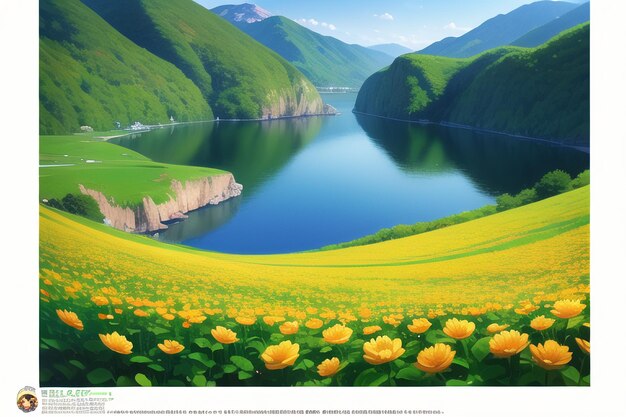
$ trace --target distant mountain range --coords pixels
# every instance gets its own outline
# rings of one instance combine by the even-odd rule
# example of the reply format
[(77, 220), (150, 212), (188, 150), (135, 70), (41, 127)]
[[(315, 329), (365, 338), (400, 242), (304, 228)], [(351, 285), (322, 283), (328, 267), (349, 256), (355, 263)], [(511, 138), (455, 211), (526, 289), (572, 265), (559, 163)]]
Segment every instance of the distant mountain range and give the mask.
[(368, 48), (381, 52), (385, 53), (395, 58), (396, 57), (404, 54), (413, 52), (413, 50), (398, 44), (392, 43), (382, 44), (370, 46)]
[(587, 2), (565, 14), (527, 33), (515, 41), (510, 45), (526, 47), (532, 47), (537, 46), (547, 41), (561, 32), (577, 25), (590, 21), (590, 3)]
[(291, 63), (310, 79), (315, 86), (326, 87), (335, 86), (359, 88), (364, 80), (371, 74), (388, 65), (393, 61), (393, 57), (385, 53), (358, 45), (347, 44), (333, 37), (321, 35), (287, 18), (280, 16), (266, 17), (270, 13), (254, 5), (246, 4), (236, 6), (232, 5), (216, 7), (212, 11), (235, 25), (256, 40), (274, 51)]
[[(531, 31), (557, 19), (578, 7), (578, 4), (558, 1), (540, 1), (522, 6), (506, 14), (501, 14), (486, 21), (476, 28), (459, 37), (449, 37), (434, 43), (418, 52), (424, 54), (460, 58), (469, 57), (493, 48), (511, 44)], [(558, 31), (542, 41), (544, 42), (561, 31)]]
[(358, 95), (355, 106), (357, 112), (404, 120), (442, 122), (512, 134), (548, 139), (565, 143), (589, 146), (590, 106), (589, 74), (590, 58), (589, 42), (590, 24), (586, 23), (565, 31), (535, 49), (510, 46), (496, 48), (470, 58), (454, 58), (417, 54), (407, 54), (397, 58), (391, 66), (372, 75), (363, 85)]

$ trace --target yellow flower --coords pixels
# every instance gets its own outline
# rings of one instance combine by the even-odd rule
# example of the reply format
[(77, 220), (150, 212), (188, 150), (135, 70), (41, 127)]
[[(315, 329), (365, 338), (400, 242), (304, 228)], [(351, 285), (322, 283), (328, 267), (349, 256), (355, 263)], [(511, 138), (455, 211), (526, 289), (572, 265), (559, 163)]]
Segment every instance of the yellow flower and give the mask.
[(242, 325), (246, 325), (247, 326), (252, 325), (256, 322), (256, 318), (254, 317), (247, 317), (239, 316), (235, 318), (236, 322)]
[(539, 366), (547, 370), (553, 370), (562, 368), (566, 364), (570, 362), (572, 357), (572, 352), (569, 352), (569, 348), (565, 345), (561, 346), (555, 340), (547, 340), (543, 346), (540, 342), (537, 347), (531, 343), (530, 348), (533, 361)]
[(299, 344), (294, 344), (290, 341), (284, 341), (277, 345), (268, 346), (261, 356), (261, 358), (265, 363), (267, 369), (272, 370), (277, 370), (292, 366), (299, 355)]
[(400, 323), (401, 325), (401, 318), (400, 320), (401, 315), (395, 315), (394, 314), (387, 316), (383, 316), (383, 321), (385, 324), (389, 324), (395, 327), (397, 327)]
[(70, 311), (57, 309), (56, 312), (59, 318), (66, 324), (81, 331), (84, 329), (83, 323), (78, 317), (76, 313)]
[(114, 316), (110, 314), (98, 313), (98, 318), (102, 320), (110, 320), (114, 319)]
[(587, 354), (590, 354), (590, 342), (580, 338), (575, 338), (576, 342), (582, 351)]
[(452, 351), (451, 346), (441, 343), (436, 343), (435, 345), (424, 349), (417, 355), (417, 362), (413, 365), (423, 371), (431, 374), (441, 372), (447, 369), (450, 365), (455, 357), (456, 351)]
[(497, 333), (502, 331), (509, 327), (509, 325), (500, 325), (496, 323), (493, 323), (488, 326), (487, 327), (488, 332), (494, 334), (492, 333)]
[(337, 324), (325, 330), (322, 333), (324, 341), (328, 343), (335, 344), (342, 344), (347, 342), (351, 336), (353, 332), (353, 330), (345, 326), (346, 325)]
[(321, 364), (317, 366), (318, 374), (323, 377), (329, 377), (335, 375), (338, 371), (340, 367), (340, 360), (336, 357), (332, 357), (334, 358), (324, 360)]
[(402, 347), (402, 341), (398, 338), (392, 340), (388, 336), (379, 336), (375, 339), (372, 338), (369, 342), (364, 342), (363, 349), (366, 355), (363, 355), (364, 360), (369, 363), (375, 365), (393, 361), (402, 355), (406, 351)]
[(269, 326), (273, 326), (275, 323), (284, 321), (285, 319), (284, 317), (276, 316), (265, 316), (264, 318), (263, 316), (263, 321)]
[(167, 313), (163, 315), (162, 314), (162, 318), (169, 321), (173, 320), (176, 317), (173, 314)]
[(313, 319), (308, 320), (305, 324), (306, 327), (310, 329), (318, 329), (322, 327), (323, 323), (323, 321), (317, 318), (313, 318)]
[(119, 308), (117, 308), (114, 310), (116, 314), (122, 314), (123, 312), (123, 310)]
[(103, 344), (111, 350), (118, 353), (126, 355), (132, 353), (133, 343), (127, 340), (126, 337), (119, 334), (116, 331), (111, 334), (98, 334)]
[(206, 316), (198, 315), (200, 316), (193, 316), (189, 317), (188, 321), (191, 323), (195, 324), (199, 324), (203, 323), (206, 319)]
[(412, 324), (407, 326), (408, 330), (412, 332), (412, 333), (421, 334), (425, 332), (431, 327), (432, 323), (428, 320), (425, 318), (420, 318), (418, 319), (413, 319)]
[(447, 335), (455, 339), (459, 340), (464, 339), (470, 336), (474, 332), (475, 328), (475, 323), (464, 320), (459, 321), (458, 319), (455, 318), (447, 320), (446, 325), (443, 329), (443, 332)]
[(289, 335), (297, 333), (299, 329), (299, 325), (297, 320), (292, 322), (286, 322), (279, 326), (279, 328), (280, 332), (284, 335)]
[(589, 322), (585, 322), (584, 324), (583, 322), (583, 326), (590, 328), (590, 323)]
[(374, 333), (382, 330), (383, 329), (379, 326), (376, 325), (372, 326), (368, 326), (363, 329), (363, 334), (366, 335), (370, 335)]
[(566, 319), (577, 316), (579, 314), (586, 308), (587, 305), (581, 304), (580, 300), (562, 300), (555, 302), (553, 311), (552, 309), (551, 313), (557, 317), (564, 319)]
[(176, 354), (181, 352), (184, 348), (184, 346), (178, 342), (174, 340), (164, 340), (163, 344), (158, 344), (159, 349), (161, 349), (164, 353), (169, 354)]
[(222, 326), (217, 326), (216, 328), (211, 330), (212, 336), (219, 342), (223, 344), (231, 344), (240, 340), (236, 338), (237, 334), (231, 330), (226, 328)]
[(546, 319), (544, 315), (541, 315), (531, 320), (530, 325), (533, 329), (540, 331), (541, 331), (545, 330), (549, 328), (554, 324), (555, 320), (553, 319), (547, 318)]
[(109, 304), (109, 302), (107, 298), (103, 296), (94, 296), (90, 299), (98, 306), (101, 306)]
[(134, 312), (135, 315), (139, 317), (148, 317), (149, 315), (150, 314), (145, 311), (140, 309), (135, 309)]
[(489, 342), (490, 351), (494, 354), (495, 357), (502, 358), (510, 357), (519, 353), (527, 347), (529, 343), (528, 340), (528, 334), (524, 333), (522, 334), (518, 331), (513, 330), (511, 331), (503, 331), (493, 336), (493, 337)]

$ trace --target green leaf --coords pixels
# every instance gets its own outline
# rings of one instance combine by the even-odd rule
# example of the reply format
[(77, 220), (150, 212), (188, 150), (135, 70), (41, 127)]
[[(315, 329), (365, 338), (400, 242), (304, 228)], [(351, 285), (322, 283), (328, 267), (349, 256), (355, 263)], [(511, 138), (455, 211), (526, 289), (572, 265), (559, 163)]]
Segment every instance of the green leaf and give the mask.
[(216, 382), (211, 380), (212, 381), (207, 381), (206, 386), (209, 387), (214, 387), (216, 386)]
[(253, 377), (253, 374), (246, 372), (242, 371), (239, 371), (238, 374), (238, 379), (241, 380), (245, 380)]
[(45, 368), (41, 368), (40, 371), (40, 379), (42, 382), (46, 382), (50, 380), (54, 374), (50, 369)]
[(65, 376), (67, 380), (72, 380), (76, 373), (76, 369), (72, 368), (70, 368), (62, 364), (57, 363), (53, 365), (54, 368), (61, 372)]
[(165, 371), (165, 368), (163, 366), (156, 364), (150, 364), (152, 365), (148, 365), (148, 369), (149, 368), (157, 372), (161, 372)]
[(501, 377), (505, 375), (506, 371), (504, 367), (499, 365), (492, 365), (484, 367), (480, 372), (481, 377), (482, 376), (485, 381), (490, 380), (494, 380)]
[(145, 375), (141, 373), (137, 373), (135, 376), (135, 380), (139, 385), (144, 387), (148, 387), (152, 386), (152, 384), (150, 380)]
[(308, 359), (304, 359), (298, 363), (293, 369), (296, 370), (304, 370), (309, 369), (314, 366), (314, 362)]
[(585, 316), (581, 315), (579, 315), (579, 316), (568, 319), (566, 328), (569, 329), (577, 327), (582, 324), (585, 320)]
[(231, 362), (237, 366), (240, 369), (244, 371), (250, 372), (254, 370), (254, 367), (252, 363), (247, 359), (241, 356), (238, 356), (234, 355), (230, 357)]
[(201, 352), (194, 352), (190, 354), (189, 353), (188, 358), (199, 362), (206, 366), (207, 368), (211, 368), (216, 365), (216, 361), (210, 360), (206, 354)]
[(213, 343), (209, 340), (205, 338), (196, 338), (195, 340), (194, 338), (194, 343), (201, 348), (211, 348), (212, 344)]
[(140, 332), (142, 330), (136, 329), (126, 328), (125, 331), (131, 335), (133, 335)]
[(563, 368), (560, 372), (566, 385), (570, 386), (574, 385), (578, 385), (580, 380), (580, 376), (579, 372), (576, 368), (572, 366), (568, 366), (568, 367)]
[(207, 380), (205, 376), (203, 375), (196, 375), (192, 380), (192, 384), (195, 386), (206, 386)]
[(179, 380), (171, 379), (172, 380), (168, 380), (166, 385), (169, 386), (185, 386), (187, 385), (183, 382)]
[(102, 352), (106, 350), (106, 348), (100, 340), (89, 340), (83, 343), (83, 347), (88, 351), (92, 353), (97, 353)]
[(87, 379), (91, 384), (98, 385), (110, 380), (113, 379), (113, 375), (108, 369), (102, 368), (98, 368), (93, 370), (87, 374)]
[(590, 375), (588, 375), (582, 378), (582, 384), (587, 385), (587, 386), (590, 385)]
[(466, 359), (458, 357), (455, 357), (453, 361), (451, 362), (454, 364), (456, 364), (466, 369), (469, 369), (469, 365)]
[(491, 337), (485, 337), (480, 339), (472, 346), (471, 351), (474, 356), (479, 362), (483, 360), (487, 357), (490, 352), (489, 347), (489, 342), (491, 339)]
[(332, 347), (328, 346), (326, 346), (320, 349), (320, 353), (326, 353), (332, 351)]
[(116, 384), (116, 386), (121, 387), (125, 387), (136, 386), (136, 384), (130, 377), (126, 376), (121, 376), (117, 379)]
[(171, 332), (167, 329), (155, 326), (153, 327), (149, 327), (151, 328), (147, 329), (157, 336), (163, 334)]
[(402, 379), (406, 380), (415, 381), (420, 380), (424, 376), (423, 372), (413, 365), (409, 365), (409, 366), (399, 370), (395, 377), (398, 379)]
[(379, 373), (373, 368), (369, 368), (358, 375), (354, 382), (354, 386), (379, 386), (388, 380), (388, 375), (384, 373)]
[(221, 343), (217, 342), (218, 343), (213, 344), (211, 348), (212, 351), (214, 352), (219, 351), (224, 349), (223, 345)]
[(436, 330), (427, 332), (425, 337), (427, 342), (434, 345), (434, 344), (439, 343), (455, 344), (456, 340), (448, 336), (441, 330)]
[(229, 374), (233, 373), (237, 371), (237, 367), (234, 365), (230, 364), (226, 364), (222, 366), (224, 373)]
[(73, 359), (74, 360), (69, 360), (69, 363), (76, 367), (77, 368), (81, 370), (85, 370), (86, 368), (80, 361)]
[(130, 362), (135, 363), (150, 363), (154, 362), (149, 358), (144, 356), (134, 356), (130, 358)]
[(253, 341), (249, 341), (246, 346), (247, 348), (251, 348), (253, 349), (260, 354), (264, 352), (265, 351), (265, 347), (263, 343), (261, 341), (255, 340)]
[(63, 342), (59, 340), (53, 339), (48, 339), (42, 338), (41, 340), (47, 345), (52, 348), (61, 351), (68, 349), (67, 345)]
[(471, 385), (472, 383), (472, 381), (467, 381), (455, 379), (451, 379), (446, 381), (446, 386), (464, 386)]

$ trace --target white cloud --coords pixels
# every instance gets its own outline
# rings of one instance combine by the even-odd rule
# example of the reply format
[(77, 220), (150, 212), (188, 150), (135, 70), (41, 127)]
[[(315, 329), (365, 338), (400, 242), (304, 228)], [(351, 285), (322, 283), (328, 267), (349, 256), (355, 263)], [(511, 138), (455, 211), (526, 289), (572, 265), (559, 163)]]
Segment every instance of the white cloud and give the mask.
[(326, 29), (333, 31), (334, 31), (338, 28), (335, 25), (330, 23), (317, 21), (316, 19), (312, 18), (307, 19), (305, 18), (300, 18), (302, 19), (298, 19), (295, 21), (301, 24), (301, 25), (306, 26), (315, 27), (320, 26)]
[(308, 23), (313, 26), (316, 26), (320, 23), (316, 20), (311, 18), (312, 19), (308, 19)]
[(386, 12), (381, 15), (376, 14), (372, 15), (382, 20), (394, 21), (394, 17), (389, 13)]
[(457, 26), (455, 22), (451, 22), (449, 23), (443, 27), (443, 29), (453, 31), (465, 32), (469, 30), (471, 28)]
[(335, 25), (331, 24), (330, 25), (329, 23), (328, 28), (333, 31), (337, 29)]

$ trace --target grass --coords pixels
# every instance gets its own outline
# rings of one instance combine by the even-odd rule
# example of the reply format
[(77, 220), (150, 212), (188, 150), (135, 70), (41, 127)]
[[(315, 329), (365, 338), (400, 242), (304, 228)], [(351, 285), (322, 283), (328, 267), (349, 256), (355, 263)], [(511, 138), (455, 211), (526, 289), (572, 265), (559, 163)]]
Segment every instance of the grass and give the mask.
[(449, 58), (409, 53), (399, 58), (389, 67), (373, 75), (363, 85), (356, 100), (355, 111), (406, 120), (428, 120), (436, 122), (448, 122), (512, 134), (548, 139), (570, 144), (589, 146), (589, 24), (582, 24), (562, 33), (537, 48), (505, 47), (493, 49), (471, 58)]
[[(588, 385), (588, 364), (573, 337), (590, 338), (582, 323), (589, 320), (589, 308), (573, 320), (560, 320), (548, 331), (541, 333), (529, 327), (530, 319), (542, 313), (548, 317), (556, 299), (588, 299), (589, 286), (589, 186), (536, 203), (423, 234), (365, 246), (319, 252), (250, 256), (207, 252), (177, 245), (167, 245), (144, 236), (130, 235), (96, 223), (41, 206), (40, 215), (42, 386), (129, 385), (488, 385)], [(544, 371), (532, 362), (528, 349), (508, 363), (489, 354), (487, 325), (496, 322), (527, 333), (534, 344), (553, 338), (575, 353), (571, 363), (560, 371)], [(389, 365), (370, 365), (363, 360), (364, 326), (380, 325), (379, 334), (401, 339), (406, 352)], [(442, 378), (427, 376), (413, 366), (418, 351), (435, 343), (451, 344), (458, 358)], [(267, 371), (260, 354), (269, 346), (288, 340), (300, 344), (298, 360), (282, 372)], [(465, 341), (455, 341), (441, 331), (451, 316), (475, 322), (477, 332)], [(111, 352), (100, 342), (98, 335), (116, 331), (133, 342), (133, 354), (123, 355)], [(322, 340), (321, 330), (342, 322), (354, 332), (346, 345), (329, 345)], [(343, 367), (335, 378), (321, 378), (314, 366), (332, 356), (340, 358)], [(235, 330), (241, 342), (229, 346), (217, 342), (209, 331), (219, 325)], [(264, 324), (266, 315), (299, 322), (300, 330), (292, 335), (283, 335), (276, 324)], [(84, 323), (84, 332), (68, 327), (58, 319), (55, 309), (75, 311)], [(428, 317), (433, 327), (420, 339), (406, 328), (417, 317)], [(155, 346), (165, 340), (177, 340), (186, 347), (180, 354), (165, 355)], [(314, 330), (304, 326), (312, 318), (322, 320), (322, 329)], [(252, 320), (251, 326), (239, 323), (243, 317)]]
[(138, 153), (114, 144), (94, 139), (100, 133), (93, 133), (89, 135), (57, 136), (40, 136), (40, 165), (71, 165), (67, 166), (40, 167), (39, 199), (60, 199), (67, 194), (79, 194), (79, 184), (102, 193), (118, 205), (124, 207), (134, 207), (141, 203), (143, 198), (149, 196), (158, 204), (167, 201), (172, 192), (170, 186), (173, 180), (181, 181), (198, 179), (222, 173), (223, 171), (207, 168), (156, 163)]

